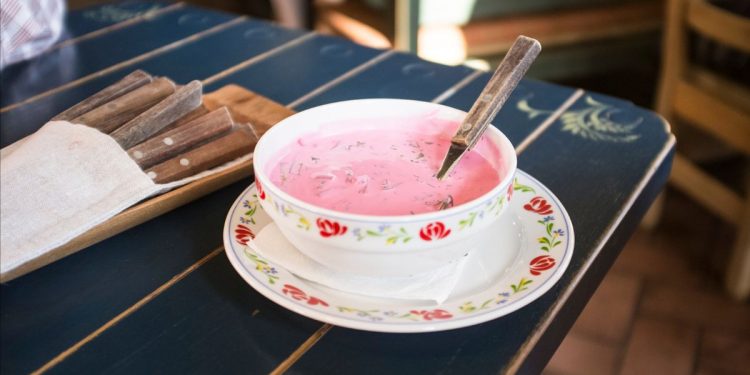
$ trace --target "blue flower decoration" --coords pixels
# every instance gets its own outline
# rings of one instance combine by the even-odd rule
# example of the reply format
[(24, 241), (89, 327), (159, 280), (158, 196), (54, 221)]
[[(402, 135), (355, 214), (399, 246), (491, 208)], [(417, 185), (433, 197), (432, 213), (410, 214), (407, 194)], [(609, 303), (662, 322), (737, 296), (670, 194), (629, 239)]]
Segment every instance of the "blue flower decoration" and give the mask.
[(554, 220), (554, 217), (552, 216), (548, 216), (544, 218), (543, 217), (543, 222), (548, 222)]
[(559, 236), (564, 236), (564, 231), (562, 229), (558, 229), (554, 231), (553, 232), (553, 233), (558, 235)]

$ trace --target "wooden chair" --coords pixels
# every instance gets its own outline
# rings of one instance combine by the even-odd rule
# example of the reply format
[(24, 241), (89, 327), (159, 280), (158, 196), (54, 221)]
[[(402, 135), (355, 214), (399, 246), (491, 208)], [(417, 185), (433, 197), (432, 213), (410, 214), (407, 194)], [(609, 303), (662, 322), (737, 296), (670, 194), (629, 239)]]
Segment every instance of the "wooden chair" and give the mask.
[[(750, 156), (750, 92), (747, 88), (732, 82), (711, 71), (697, 66), (688, 60), (689, 31), (731, 48), (750, 55), (750, 19), (739, 16), (711, 4), (704, 0), (668, 0), (664, 39), (661, 78), (658, 97), (657, 110), (674, 124), (677, 120), (680, 126), (691, 126), (709, 134), (745, 157)], [(680, 150), (675, 155), (670, 184), (682, 191), (724, 220), (737, 226), (738, 234), (735, 246), (730, 256), (725, 282), (728, 292), (737, 299), (747, 298), (750, 293), (750, 197), (741, 196), (701, 169)], [(676, 131), (679, 145), (679, 127)]]

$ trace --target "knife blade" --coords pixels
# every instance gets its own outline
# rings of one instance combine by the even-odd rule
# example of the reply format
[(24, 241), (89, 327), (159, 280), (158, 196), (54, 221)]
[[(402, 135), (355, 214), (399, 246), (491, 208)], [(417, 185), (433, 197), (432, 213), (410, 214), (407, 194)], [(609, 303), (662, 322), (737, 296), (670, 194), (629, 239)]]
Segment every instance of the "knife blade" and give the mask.
[(180, 87), (171, 95), (167, 97), (128, 122), (110, 134), (121, 146), (124, 149), (128, 149), (144, 141), (162, 129), (201, 105), (202, 101), (202, 85), (199, 81), (195, 80), (185, 85)]

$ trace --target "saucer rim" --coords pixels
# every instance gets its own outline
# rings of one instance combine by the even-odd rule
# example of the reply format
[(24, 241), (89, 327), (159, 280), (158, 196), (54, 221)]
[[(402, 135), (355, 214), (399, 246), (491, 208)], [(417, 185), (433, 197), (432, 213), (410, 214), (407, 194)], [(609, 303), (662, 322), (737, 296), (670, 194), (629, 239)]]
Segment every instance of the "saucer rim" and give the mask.
[[(547, 187), (534, 177), (522, 170), (518, 169), (517, 173), (530, 180), (543, 189), (546, 196), (552, 200), (559, 209), (559, 214), (563, 216), (567, 231), (566, 251), (562, 258), (558, 267), (544, 279), (544, 283), (520, 297), (511, 304), (488, 310), (483, 313), (450, 320), (408, 321), (401, 323), (378, 322), (345, 318), (303, 304), (297, 301), (293, 301), (252, 276), (233, 249), (233, 245), (230, 224), (234, 212), (245, 196), (255, 188), (255, 182), (251, 183), (238, 197), (233, 203), (225, 220), (223, 240), (226, 254), (235, 271), (254, 289), (262, 295), (285, 308), (306, 317), (337, 326), (366, 331), (389, 333), (419, 333), (443, 331), (467, 327), (487, 322), (517, 311), (539, 298), (551, 289), (560, 280), (570, 264), (575, 246), (575, 238), (573, 226), (569, 214), (558, 198)], [(340, 291), (323, 291), (330, 295), (354, 296), (366, 299), (369, 297)], [(280, 265), (273, 265), (282, 268), (293, 277), (305, 284), (309, 282), (293, 274)], [(445, 302), (428, 307), (432, 309), (438, 309), (447, 304)], [(467, 299), (487, 291), (473, 292)], [(511, 270), (520, 266), (516, 264), (512, 264)], [(405, 302), (402, 307), (410, 307)]]

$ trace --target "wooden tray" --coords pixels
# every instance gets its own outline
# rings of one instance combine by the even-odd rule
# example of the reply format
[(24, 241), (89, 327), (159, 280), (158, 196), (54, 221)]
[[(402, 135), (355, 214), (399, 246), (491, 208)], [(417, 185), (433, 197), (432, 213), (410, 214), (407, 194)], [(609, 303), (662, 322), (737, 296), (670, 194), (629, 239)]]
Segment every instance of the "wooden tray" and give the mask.
[[(108, 220), (94, 227), (67, 243), (48, 252), (43, 255), (12, 270), (0, 274), (0, 282), (6, 282), (44, 266), (140, 224), (244, 178), (252, 176), (252, 159), (215, 174), (208, 176), (142, 202), (129, 208)], [(209, 111), (226, 105), (236, 123), (248, 123), (259, 137), (274, 124), (295, 112), (271, 100), (236, 85), (227, 85), (216, 91), (204, 95), (203, 104)]]

